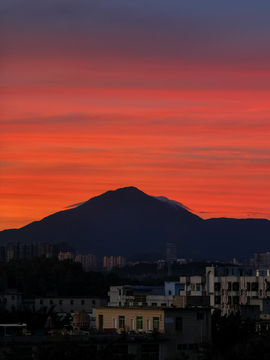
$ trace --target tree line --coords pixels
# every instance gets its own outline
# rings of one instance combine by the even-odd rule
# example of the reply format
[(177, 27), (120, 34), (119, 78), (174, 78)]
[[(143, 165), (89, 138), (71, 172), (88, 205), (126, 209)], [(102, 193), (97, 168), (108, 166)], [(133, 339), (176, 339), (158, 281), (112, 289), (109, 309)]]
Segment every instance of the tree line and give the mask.
[(88, 296), (86, 295), (106, 297), (110, 286), (121, 284), (122, 282), (119, 276), (113, 273), (108, 273), (104, 274), (99, 272), (90, 271), (85, 273), (81, 263), (68, 259), (60, 261), (56, 258), (37, 257), (30, 260), (26, 259), (12, 260), (6, 263), (0, 263), (0, 292), (4, 292), (11, 288), (30, 296), (47, 296), (49, 293), (56, 296)]

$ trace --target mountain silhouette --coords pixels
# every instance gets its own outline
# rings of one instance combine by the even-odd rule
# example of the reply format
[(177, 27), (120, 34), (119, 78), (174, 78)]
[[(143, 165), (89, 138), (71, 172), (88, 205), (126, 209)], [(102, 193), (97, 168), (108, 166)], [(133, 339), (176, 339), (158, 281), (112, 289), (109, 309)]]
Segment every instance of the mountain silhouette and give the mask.
[(184, 206), (172, 206), (171, 203), (148, 195), (134, 187), (126, 187), (114, 191), (110, 191), (89, 200), (76, 207), (61, 211), (27, 225), (19, 229), (4, 230), (0, 232), (0, 244), (4, 245), (9, 242), (16, 242), (27, 243), (38, 242), (57, 243), (61, 241), (67, 242), (74, 247), (81, 253), (89, 253), (99, 256), (129, 256), (140, 253), (160, 253), (164, 255), (167, 241), (177, 243), (178, 251), (178, 257), (183, 258), (188, 257), (207, 260), (251, 257), (256, 252), (264, 252), (269, 251), (268, 245), (270, 237), (270, 221), (262, 219), (229, 219), (225, 218), (204, 220), (188, 211)]

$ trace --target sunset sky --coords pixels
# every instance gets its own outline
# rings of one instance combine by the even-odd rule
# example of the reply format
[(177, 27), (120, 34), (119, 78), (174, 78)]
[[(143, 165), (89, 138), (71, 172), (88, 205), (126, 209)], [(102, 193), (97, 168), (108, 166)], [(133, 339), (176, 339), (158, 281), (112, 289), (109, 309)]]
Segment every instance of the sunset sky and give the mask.
[(0, 229), (17, 228), (109, 190), (133, 185), (150, 195), (164, 196), (180, 202), (202, 217), (270, 218), (270, 1), (214, 0), (45, 0), (2, 0), (0, 4), (1, 21), (0, 50), (0, 79), (1, 87), (0, 110), (1, 120), (0, 145)]

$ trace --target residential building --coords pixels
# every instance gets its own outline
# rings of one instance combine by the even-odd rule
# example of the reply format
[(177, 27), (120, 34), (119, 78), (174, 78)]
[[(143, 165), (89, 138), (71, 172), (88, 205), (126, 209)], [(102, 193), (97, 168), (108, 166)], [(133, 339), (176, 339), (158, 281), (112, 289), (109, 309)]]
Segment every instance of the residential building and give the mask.
[(177, 247), (175, 243), (167, 243), (166, 246), (166, 262), (173, 262), (177, 260)]
[(254, 266), (257, 268), (270, 267), (270, 253), (268, 252), (266, 253), (255, 253), (254, 256)]
[(64, 252), (66, 253), (60, 252), (58, 255), (58, 260), (64, 260), (69, 259), (73, 260), (75, 259), (75, 255), (73, 253), (69, 252)]
[(147, 307), (145, 306), (154, 307), (168, 307), (173, 305), (173, 296), (166, 296), (165, 293), (164, 286), (137, 286), (125, 285), (123, 286), (111, 286), (109, 293), (108, 291), (109, 301), (108, 306), (113, 307), (119, 307), (124, 306), (133, 307), (138, 306)]
[[(163, 341), (155, 341), (154, 337), (148, 339), (149, 345), (152, 342), (154, 354), (152, 354), (153, 358), (162, 360), (179, 356), (184, 352), (188, 355), (190, 359), (197, 359), (197, 354), (198, 346), (202, 341), (211, 339), (211, 313), (209, 307), (193, 308), (131, 308), (125, 307), (121, 308), (117, 307), (96, 308), (97, 329), (106, 333), (110, 331), (114, 331), (120, 333), (124, 330), (125, 332), (137, 334), (158, 333), (163, 335)], [(144, 347), (137, 342), (137, 346), (129, 347), (129, 353), (133, 353), (137, 355), (144, 351)], [(138, 338), (134, 337), (134, 341)]]
[(182, 283), (178, 282), (165, 282), (165, 295), (168, 296), (172, 295), (173, 296), (180, 295), (180, 291), (184, 290), (184, 285)]
[(60, 313), (72, 313), (79, 312), (83, 311), (87, 313), (91, 313), (94, 308), (107, 305), (107, 299), (102, 298), (92, 296), (94, 297), (36, 297), (35, 302), (35, 310), (38, 311), (39, 309), (46, 308), (48, 309), (53, 308), (55, 312)]
[(13, 308), (17, 310), (21, 310), (25, 308), (30, 309), (34, 309), (34, 306), (35, 302), (34, 297), (31, 297), (21, 292), (18, 292), (17, 289), (7, 289), (6, 291), (1, 293), (0, 296), (0, 308), (6, 310), (11, 311)]
[(210, 296), (210, 307), (221, 309), (223, 314), (227, 314), (231, 312), (240, 311), (241, 305), (246, 305), (250, 304), (251, 299), (264, 299), (270, 296), (270, 269), (262, 269), (238, 267), (212, 267), (206, 267), (206, 277), (200, 277), (196, 276), (192, 277), (180, 277), (180, 283), (184, 286), (184, 290), (180, 290), (180, 295), (187, 296)]
[(103, 267), (110, 271), (112, 268), (118, 266), (118, 267), (122, 267), (126, 265), (126, 258), (119, 256), (114, 256), (106, 257), (106, 255), (103, 259)]
[(83, 269), (87, 272), (93, 270), (97, 268), (97, 260), (95, 255), (89, 254), (85, 255), (79, 254), (75, 256), (75, 262), (79, 262), (82, 263)]

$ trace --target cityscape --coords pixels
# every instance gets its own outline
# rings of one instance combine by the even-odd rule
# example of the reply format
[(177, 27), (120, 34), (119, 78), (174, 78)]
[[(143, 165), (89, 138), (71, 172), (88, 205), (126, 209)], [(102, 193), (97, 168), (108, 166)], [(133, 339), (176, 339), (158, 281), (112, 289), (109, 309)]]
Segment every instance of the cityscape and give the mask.
[(0, 285), (0, 360), (270, 360), (270, 45), (270, 2), (249, 0), (187, 0), (53, 0), (39, 1), (2, 0), (0, 4), (1, 31), (0, 42)]

